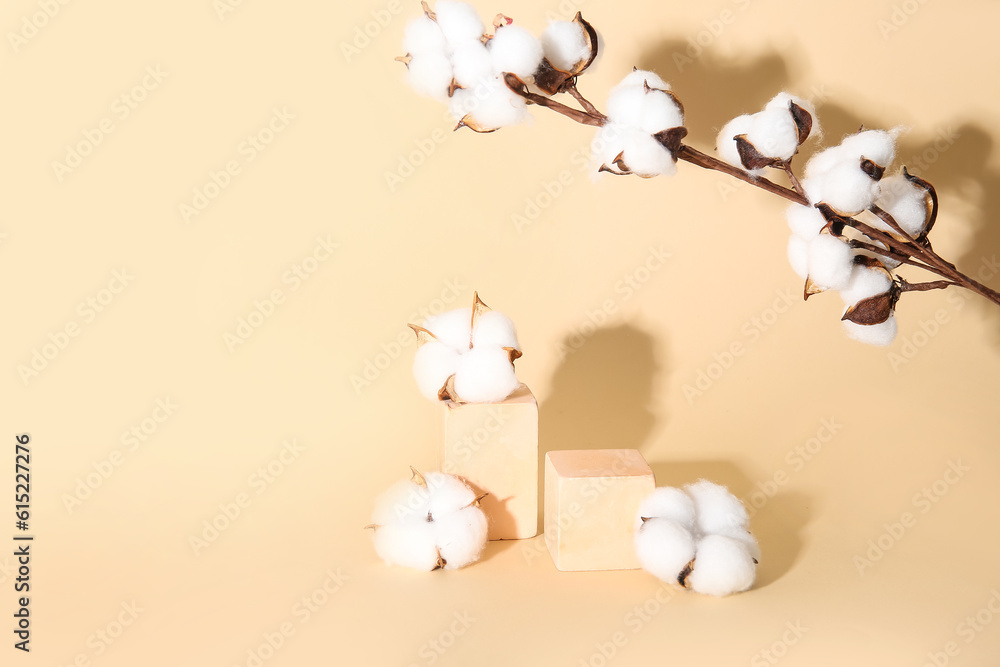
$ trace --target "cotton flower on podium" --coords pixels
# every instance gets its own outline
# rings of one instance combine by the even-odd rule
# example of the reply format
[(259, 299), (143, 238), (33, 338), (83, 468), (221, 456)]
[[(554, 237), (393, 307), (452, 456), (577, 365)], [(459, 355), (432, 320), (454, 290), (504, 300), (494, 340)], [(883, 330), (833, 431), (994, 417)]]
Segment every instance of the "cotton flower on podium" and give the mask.
[(373, 530), (373, 541), (376, 552), (387, 565), (399, 565), (425, 571), (441, 569), (457, 569), (478, 561), (487, 541), (487, 519), (479, 504), (482, 496), (477, 497), (474, 491), (458, 477), (438, 472), (422, 474), (411, 468), (412, 478), (393, 485), (377, 499), (369, 528)]
[(636, 553), (643, 568), (658, 578), (708, 595), (723, 596), (748, 590), (754, 583), (760, 552), (756, 540), (749, 531), (749, 518), (744, 505), (723, 486), (702, 479), (683, 488), (659, 487), (640, 504), (636, 525), (635, 538)]
[(717, 149), (720, 159), (759, 177), (766, 167), (782, 167), (788, 163), (807, 139), (818, 134), (819, 128), (815, 120), (815, 108), (809, 101), (786, 93), (779, 93), (760, 112), (738, 116), (724, 126), (717, 137)]
[(683, 107), (666, 82), (653, 72), (636, 69), (628, 75), (610, 92), (607, 108), (607, 121), (599, 131), (592, 143), (592, 152), (602, 171), (620, 175), (634, 174), (644, 178), (676, 174), (676, 154), (680, 143), (687, 133), (684, 123)]
[(455, 402), (500, 402), (521, 386), (514, 369), (514, 361), (522, 355), (514, 324), (505, 314), (491, 310), (476, 293), (473, 308), (457, 309), (429, 317), (422, 326), (410, 325), (418, 338), (418, 348), (414, 361), (413, 373), (422, 394), (430, 400), (451, 400)]

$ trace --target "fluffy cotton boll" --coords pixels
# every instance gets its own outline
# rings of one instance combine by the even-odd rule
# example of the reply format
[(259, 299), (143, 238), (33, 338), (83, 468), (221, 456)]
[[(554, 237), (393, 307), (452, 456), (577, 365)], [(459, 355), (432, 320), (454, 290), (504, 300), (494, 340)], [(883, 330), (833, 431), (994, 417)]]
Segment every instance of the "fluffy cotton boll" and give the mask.
[(669, 151), (652, 136), (640, 131), (630, 131), (625, 137), (623, 158), (625, 163), (634, 174), (649, 177), (661, 175), (671, 176), (676, 173), (676, 165)]
[(753, 534), (746, 530), (738, 529), (734, 529), (719, 532), (715, 534), (726, 536), (743, 543), (746, 547), (751, 557), (759, 562), (761, 558), (761, 552), (757, 541)]
[(425, 16), (425, 14), (407, 23), (404, 32), (403, 47), (404, 51), (414, 57), (424, 55), (447, 55), (448, 47), (443, 33), (438, 23)]
[(437, 21), (447, 41), (453, 48), (461, 43), (480, 39), (484, 33), (485, 27), (474, 7), (468, 3), (449, 0), (440, 0), (433, 6)]
[(854, 253), (848, 244), (831, 235), (820, 234), (809, 241), (808, 264), (809, 277), (820, 287), (824, 289), (840, 289), (847, 286), (852, 274)]
[(488, 44), (493, 61), (494, 70), (498, 73), (507, 72), (514, 74), (523, 80), (529, 78), (534, 74), (541, 62), (543, 55), (543, 48), (541, 42), (527, 30), (517, 25), (504, 25), (497, 29), (495, 35)]
[(724, 535), (711, 534), (706, 536), (697, 544), (696, 559), (693, 570), (687, 579), (692, 589), (700, 593), (717, 596), (724, 596), (748, 590), (753, 584), (756, 576), (756, 566), (746, 544), (740, 541)]
[(424, 474), (425, 481), (429, 490), (427, 503), (426, 507), (431, 516), (436, 518), (456, 511), (471, 504), (475, 500), (476, 494), (466, 483), (456, 476), (439, 472), (430, 472)]
[(470, 103), (470, 112), (475, 120), (485, 128), (500, 128), (519, 124), (528, 120), (531, 115), (527, 112), (525, 100), (514, 93), (498, 78), (491, 81), (482, 83), (472, 91), (472, 99)]
[(866, 130), (846, 137), (841, 144), (842, 149), (859, 159), (863, 157), (868, 159), (880, 166), (885, 167), (889, 166), (895, 158), (895, 143), (898, 132), (890, 132), (882, 130)]
[(634, 540), (636, 554), (643, 569), (652, 574), (661, 580), (676, 583), (678, 575), (695, 556), (695, 541), (690, 531), (681, 524), (666, 518), (655, 518), (647, 521), (636, 530)]
[(821, 179), (820, 187), (821, 201), (827, 204), (840, 214), (853, 216), (869, 208), (874, 202), (879, 193), (878, 183), (861, 170), (860, 166), (849, 162), (843, 162), (834, 166)]
[(785, 160), (790, 159), (798, 149), (798, 130), (791, 115), (787, 110), (779, 109), (769, 109), (752, 115), (746, 134), (747, 139), (763, 156)]
[(438, 393), (449, 377), (457, 371), (460, 354), (450, 347), (437, 341), (431, 340), (420, 346), (414, 357), (413, 374), (421, 394), (430, 400), (437, 400)]
[(409, 480), (404, 480), (393, 485), (377, 498), (372, 515), (372, 524), (379, 526), (389, 526), (404, 523), (425, 521), (430, 501), (430, 488), (422, 487)]
[(823, 215), (815, 207), (792, 204), (786, 210), (786, 218), (789, 227), (793, 234), (806, 240), (816, 237), (825, 226), (827, 222)]
[(790, 113), (790, 103), (794, 102), (798, 106), (808, 112), (812, 118), (812, 125), (809, 137), (820, 136), (821, 130), (814, 104), (810, 101), (790, 94), (786, 92), (781, 92), (769, 101), (765, 106), (765, 110), (778, 109), (782, 109)]
[(383, 526), (375, 529), (373, 540), (376, 553), (388, 565), (398, 565), (424, 571), (432, 571), (438, 564), (438, 551), (433, 530), (429, 528), (427, 522), (421, 523), (408, 523)]
[(473, 347), (489, 347), (500, 348), (509, 347), (520, 351), (515, 325), (509, 317), (497, 311), (488, 311), (477, 317), (477, 321), (472, 333)]
[(859, 166), (859, 162), (840, 146), (834, 146), (814, 154), (806, 164), (804, 172), (805, 178), (810, 179), (821, 177), (828, 173), (832, 168), (842, 163), (849, 162), (854, 163), (854, 166)]
[(589, 58), (590, 50), (583, 28), (577, 23), (570, 21), (555, 21), (550, 23), (542, 35), (541, 41), (545, 58), (557, 69), (564, 71), (572, 71), (579, 62)]
[(847, 307), (853, 306), (861, 300), (888, 292), (893, 282), (885, 271), (860, 265), (855, 265), (852, 270), (850, 278), (846, 286), (840, 289), (840, 295)]
[(797, 235), (790, 236), (787, 248), (787, 257), (790, 264), (796, 274), (804, 280), (808, 277), (809, 261), (809, 242)]
[(453, 78), (453, 70), (450, 60), (444, 55), (430, 53), (415, 57), (409, 62), (407, 69), (407, 79), (412, 88), (419, 94), (441, 101), (447, 101), (449, 88)]
[(642, 105), (639, 127), (643, 132), (652, 135), (667, 129), (684, 126), (683, 114), (675, 101), (668, 95), (658, 90), (652, 90), (645, 94)]
[(612, 89), (609, 95), (607, 106), (607, 114), (611, 122), (637, 128), (642, 124), (646, 96), (646, 91), (640, 86), (627, 86), (619, 85)]
[(882, 347), (890, 345), (894, 340), (898, 332), (895, 315), (891, 315), (886, 321), (875, 325), (861, 325), (846, 320), (842, 322), (849, 337), (856, 341), (870, 345)]
[(746, 170), (742, 162), (734, 137), (748, 132), (752, 121), (750, 114), (744, 114), (729, 121), (722, 129), (717, 137), (716, 147), (719, 158), (728, 164), (744, 170), (754, 176), (759, 176), (763, 173), (764, 169)]
[(472, 309), (468, 307), (443, 312), (437, 315), (432, 315), (426, 318), (423, 327), (432, 333), (440, 342), (457, 351), (462, 352), (469, 349), (471, 344)]
[(521, 386), (516, 376), (507, 351), (497, 348), (474, 348), (461, 356), (455, 378), (454, 385), (455, 391), (462, 400), (469, 402), (500, 402)]
[(432, 523), (437, 549), (445, 563), (445, 569), (457, 569), (478, 561), (487, 543), (488, 521), (484, 513), (479, 507), (469, 506), (435, 518)]
[(695, 505), (697, 526), (701, 533), (708, 534), (737, 529), (746, 529), (749, 524), (749, 517), (746, 509), (740, 500), (730, 493), (726, 487), (706, 480), (700, 480), (683, 488), (693, 500)]
[(485, 45), (478, 41), (470, 41), (456, 47), (452, 59), (454, 66), (454, 77), (458, 85), (466, 89), (473, 89), (482, 82), (490, 80), (494, 77), (491, 55)]
[(883, 178), (880, 182), (880, 194), (875, 203), (890, 214), (904, 231), (912, 237), (916, 237), (922, 232), (928, 221), (927, 195), (924, 189), (912, 183), (901, 174)]
[(616, 87), (637, 87), (644, 90), (644, 82), (648, 87), (663, 90), (670, 90), (670, 85), (654, 72), (646, 70), (634, 70), (627, 75)]
[(636, 528), (642, 525), (642, 518), (661, 518), (668, 519), (688, 528), (693, 527), (695, 520), (695, 507), (694, 502), (690, 496), (682, 490), (674, 487), (658, 487), (640, 503), (636, 521)]

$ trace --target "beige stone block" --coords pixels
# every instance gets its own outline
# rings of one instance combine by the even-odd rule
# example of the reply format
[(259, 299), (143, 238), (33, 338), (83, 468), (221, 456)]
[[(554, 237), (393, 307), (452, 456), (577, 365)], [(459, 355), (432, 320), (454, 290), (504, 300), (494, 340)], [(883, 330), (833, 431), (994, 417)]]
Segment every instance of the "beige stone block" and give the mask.
[(633, 449), (606, 449), (602, 450), (568, 450), (547, 452), (545, 463), (544, 531), (546, 545), (558, 570), (566, 571), (636, 569), (640, 567), (633, 545), (634, 524), (639, 505), (656, 487), (652, 470), (639, 452)]
[(523, 385), (502, 402), (458, 404), (448, 401), (443, 403), (444, 421), (441, 471), (463, 477), (479, 494), (489, 492), (480, 505), (489, 519), (488, 539), (492, 540), (529, 538), (538, 535), (538, 410), (536, 400), (528, 387)]

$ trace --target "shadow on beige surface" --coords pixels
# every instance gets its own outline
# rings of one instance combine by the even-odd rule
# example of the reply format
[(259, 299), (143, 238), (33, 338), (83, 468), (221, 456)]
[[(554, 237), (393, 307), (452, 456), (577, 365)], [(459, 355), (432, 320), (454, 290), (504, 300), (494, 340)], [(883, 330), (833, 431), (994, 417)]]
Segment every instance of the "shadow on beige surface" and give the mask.
[[(809, 521), (812, 510), (810, 499), (803, 494), (795, 492), (778, 492), (757, 509), (751, 509), (751, 528), (761, 547), (762, 557), (755, 588), (761, 588), (776, 581), (789, 572), (797, 560), (803, 545), (801, 534)], [(679, 487), (702, 478), (727, 486), (735, 495), (745, 500), (753, 491), (753, 483), (738, 466), (728, 461), (717, 460), (689, 461), (674, 462), (665, 461), (651, 462), (657, 485)]]

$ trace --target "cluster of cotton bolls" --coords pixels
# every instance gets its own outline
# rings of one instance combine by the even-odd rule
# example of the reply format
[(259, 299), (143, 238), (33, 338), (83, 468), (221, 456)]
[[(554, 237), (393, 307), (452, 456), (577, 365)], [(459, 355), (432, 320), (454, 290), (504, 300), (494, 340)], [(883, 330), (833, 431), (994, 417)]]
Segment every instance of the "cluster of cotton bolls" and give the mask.
[(504, 73), (512, 74), (526, 84), (535, 83), (535, 74), (544, 71), (550, 74), (556, 71), (565, 73), (560, 82), (581, 72), (596, 54), (597, 45), (591, 28), (581, 20), (552, 22), (540, 38), (500, 14), (493, 22), (494, 34), (486, 34), (486, 25), (471, 5), (453, 0), (439, 0), (432, 10), (424, 3), (424, 15), (407, 23), (404, 36), (408, 82), (417, 92), (448, 104), (451, 115), (462, 125), (483, 133), (524, 122), (529, 118), (524, 99), (509, 89), (503, 78)]
[(438, 472), (419, 473), (413, 469), (413, 478), (399, 482), (391, 487), (377, 499), (372, 517), (373, 541), (376, 552), (388, 565), (400, 565), (424, 571), (440, 569), (457, 569), (478, 561), (487, 542), (488, 522), (474, 491), (458, 477)]
[(744, 505), (723, 486), (704, 480), (680, 488), (659, 487), (641, 503), (636, 521), (635, 540), (636, 553), (643, 568), (661, 580), (678, 584), (704, 594), (723, 596), (748, 590), (754, 583), (760, 552), (756, 540), (749, 531), (749, 517)]
[(458, 402), (500, 402), (520, 386), (512, 363), (521, 356), (515, 325), (505, 314), (489, 309), (475, 294), (473, 307), (452, 310), (427, 318), (422, 327), (411, 325), (418, 337), (419, 346), (414, 359), (413, 373), (421, 393), (430, 400), (452, 400)]
[(678, 144), (685, 134), (683, 108), (668, 84), (654, 72), (635, 69), (610, 91), (607, 107), (607, 121), (599, 130), (592, 143), (592, 153), (601, 170), (619, 174), (634, 174), (647, 178), (659, 175), (672, 175), (676, 173), (676, 152)]

